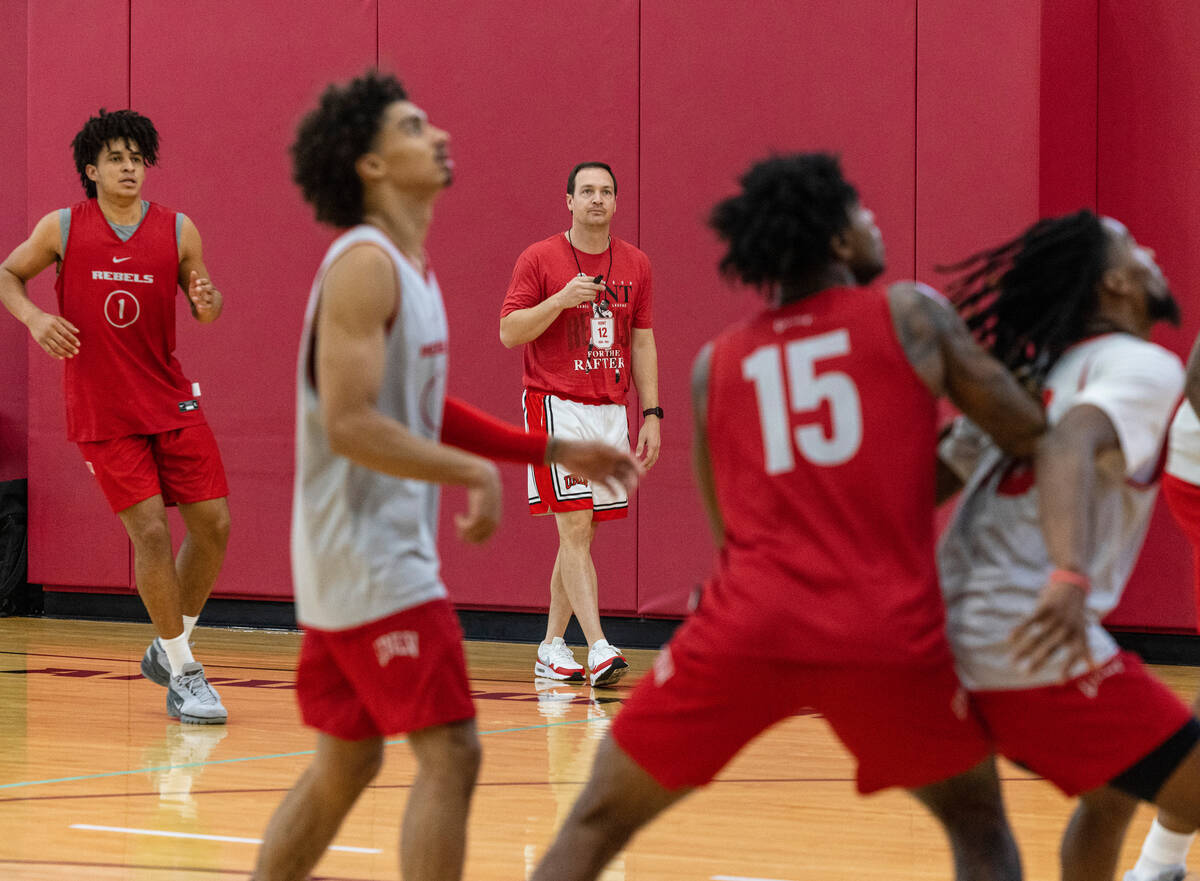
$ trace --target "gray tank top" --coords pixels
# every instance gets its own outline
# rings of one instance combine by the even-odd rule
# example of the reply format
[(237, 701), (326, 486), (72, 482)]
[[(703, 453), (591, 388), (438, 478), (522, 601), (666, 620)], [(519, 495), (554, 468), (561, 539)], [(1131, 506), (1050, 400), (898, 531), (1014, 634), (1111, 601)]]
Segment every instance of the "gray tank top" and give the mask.
[(426, 282), (378, 228), (361, 224), (338, 238), (329, 248), (314, 281), (305, 316), (297, 369), (296, 461), (291, 538), (291, 552), (297, 619), (306, 626), (327, 630), (348, 629), (446, 595), (439, 571), (436, 542), (440, 485), (388, 476), (358, 465), (332, 452), (321, 418), (319, 397), (309, 373), (309, 354), (314, 342), (314, 321), (324, 278), (331, 264), (350, 247), (367, 243), (382, 249), (393, 261), (400, 286), (399, 309), (386, 338), (385, 371), (377, 402), (379, 411), (403, 424), (410, 432), (431, 440), (440, 439), (446, 380), (448, 328), (440, 291), (432, 274)]

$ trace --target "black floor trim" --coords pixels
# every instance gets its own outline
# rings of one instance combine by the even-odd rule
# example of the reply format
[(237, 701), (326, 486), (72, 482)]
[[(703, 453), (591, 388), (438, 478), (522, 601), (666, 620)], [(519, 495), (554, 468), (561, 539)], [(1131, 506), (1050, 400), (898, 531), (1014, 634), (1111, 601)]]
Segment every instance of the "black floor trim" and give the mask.
[[(44, 596), (44, 616), (54, 618), (133, 621), (146, 622), (150, 620), (139, 598), (135, 595), (45, 591)], [(546, 618), (544, 613), (505, 612), (478, 610), (459, 610), (458, 614), (466, 639), (534, 643), (540, 642), (545, 634)], [(293, 604), (289, 602), (257, 601), (213, 598), (206, 604), (201, 624), (212, 626), (232, 626), (267, 629), (297, 629)], [(630, 617), (604, 617), (603, 622), (606, 636), (612, 644), (622, 648), (658, 648), (668, 640), (680, 622), (672, 619), (654, 619)], [(583, 645), (584, 638), (576, 622), (572, 620), (566, 634), (567, 641), (573, 645)]]
[[(49, 617), (149, 622), (139, 598), (135, 595), (59, 592), (47, 590), (44, 594), (44, 616)], [(478, 640), (536, 643), (544, 637), (546, 618), (544, 613), (512, 612), (460, 609), (458, 614), (467, 640)], [(271, 629), (297, 629), (292, 602), (255, 601), (213, 598), (206, 606), (202, 621), (209, 626), (234, 626)], [(1119, 630), (1112, 633), (1121, 646), (1138, 654), (1148, 663), (1200, 666), (1200, 634), (1189, 634)], [(679, 626), (680, 620), (630, 617), (604, 617), (603, 622), (606, 635), (612, 644), (622, 648), (660, 648)], [(569, 644), (582, 645), (585, 639), (573, 618), (565, 636)]]

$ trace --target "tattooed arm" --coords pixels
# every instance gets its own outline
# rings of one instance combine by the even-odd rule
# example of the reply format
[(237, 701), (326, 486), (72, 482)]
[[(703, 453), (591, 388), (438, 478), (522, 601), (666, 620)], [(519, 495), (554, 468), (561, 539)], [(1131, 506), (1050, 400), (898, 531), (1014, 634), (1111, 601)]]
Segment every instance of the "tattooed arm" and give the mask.
[(1004, 366), (979, 346), (951, 305), (933, 289), (916, 282), (900, 282), (889, 287), (888, 297), (897, 336), (914, 370), (935, 396), (945, 396), (969, 418), (990, 435), (1005, 452), (1018, 456), (1031, 456), (1046, 425), (1042, 407), (1019, 384)]

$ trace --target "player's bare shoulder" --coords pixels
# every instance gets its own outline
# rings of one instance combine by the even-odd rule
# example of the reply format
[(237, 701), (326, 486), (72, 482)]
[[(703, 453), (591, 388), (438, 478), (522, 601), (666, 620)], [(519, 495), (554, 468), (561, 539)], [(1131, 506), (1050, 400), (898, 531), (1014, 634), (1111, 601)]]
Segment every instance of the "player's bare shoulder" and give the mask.
[(63, 259), (62, 232), (59, 210), (55, 209), (43, 216), (38, 222), (27, 239), (19, 245), (0, 263), (0, 267), (14, 275), (23, 282), (27, 282), (47, 267)]
[(400, 290), (396, 267), (387, 253), (376, 242), (364, 241), (353, 244), (335, 258), (329, 266), (322, 284), (321, 297), (324, 309), (357, 313), (360, 318), (371, 321), (378, 319), (388, 322), (397, 313)]
[(887, 292), (888, 301), (897, 338), (910, 363), (932, 392), (940, 395), (944, 387), (945, 358), (943, 348), (947, 339), (960, 335), (970, 337), (967, 329), (947, 299), (932, 287), (916, 281), (901, 281), (890, 285)]

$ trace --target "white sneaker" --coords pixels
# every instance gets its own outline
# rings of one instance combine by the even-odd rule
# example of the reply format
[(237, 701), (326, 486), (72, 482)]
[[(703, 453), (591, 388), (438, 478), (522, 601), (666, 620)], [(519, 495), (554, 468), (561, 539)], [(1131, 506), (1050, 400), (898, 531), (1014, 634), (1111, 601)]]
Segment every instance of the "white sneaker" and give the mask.
[(576, 662), (572, 652), (561, 637), (554, 637), (551, 643), (542, 642), (539, 646), (534, 669), (535, 677), (581, 683), (584, 679), (584, 668)]
[[(1185, 866), (1174, 866), (1166, 869), (1153, 877), (1150, 881), (1185, 881), (1190, 877)], [(1124, 881), (1139, 881), (1134, 871), (1130, 870), (1124, 874)]]
[(599, 640), (590, 649), (588, 655), (588, 665), (590, 677), (590, 684), (594, 687), (610, 687), (615, 685), (628, 668), (628, 663), (618, 650), (609, 644), (607, 640)]
[(195, 724), (226, 724), (228, 714), (215, 690), (206, 680), (202, 665), (196, 661), (185, 665), (180, 675), (171, 677), (167, 689), (167, 713), (173, 718), (179, 718), (181, 722)]

